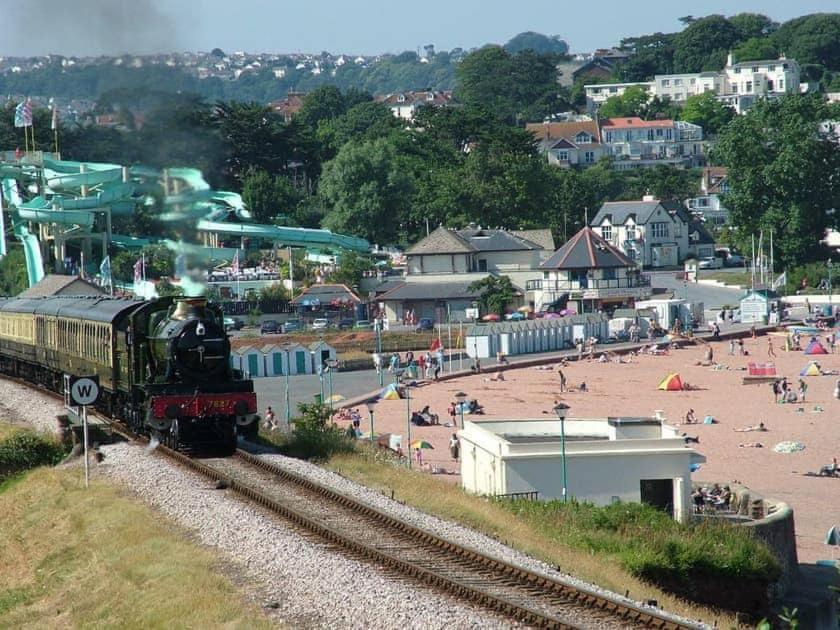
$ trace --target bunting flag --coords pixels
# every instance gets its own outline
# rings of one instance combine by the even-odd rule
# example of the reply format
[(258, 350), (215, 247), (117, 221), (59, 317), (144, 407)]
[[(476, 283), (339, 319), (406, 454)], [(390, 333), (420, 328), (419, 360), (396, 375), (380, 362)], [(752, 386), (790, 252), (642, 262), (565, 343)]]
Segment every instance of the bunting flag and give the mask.
[(57, 106), (53, 103), (52, 108), (51, 129), (54, 131), (58, 130), (59, 126), (59, 114)]
[(104, 286), (106, 285), (110, 287), (112, 284), (112, 275), (110, 257), (106, 256), (102, 261), (100, 265), (100, 273), (102, 285)]
[(31, 99), (27, 98), (23, 105), (23, 121), (25, 127), (33, 127), (33, 119), (32, 106)]
[(231, 265), (233, 274), (237, 277), (240, 271), (239, 251), (237, 251), (234, 257)]
[(143, 272), (143, 262), (142, 258), (135, 263), (133, 267), (134, 271), (134, 284), (138, 285), (142, 282)]
[(17, 128), (21, 128), (25, 127), (24, 114), (24, 102), (21, 102), (15, 107), (14, 126)]

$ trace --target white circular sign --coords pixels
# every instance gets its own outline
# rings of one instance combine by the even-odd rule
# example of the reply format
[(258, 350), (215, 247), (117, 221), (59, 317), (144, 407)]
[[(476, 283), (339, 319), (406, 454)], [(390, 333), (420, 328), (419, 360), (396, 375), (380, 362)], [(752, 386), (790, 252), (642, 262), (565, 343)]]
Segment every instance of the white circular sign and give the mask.
[(97, 382), (90, 378), (83, 377), (74, 381), (71, 387), (70, 395), (74, 404), (84, 406), (93, 404), (98, 399), (99, 393), (99, 387)]

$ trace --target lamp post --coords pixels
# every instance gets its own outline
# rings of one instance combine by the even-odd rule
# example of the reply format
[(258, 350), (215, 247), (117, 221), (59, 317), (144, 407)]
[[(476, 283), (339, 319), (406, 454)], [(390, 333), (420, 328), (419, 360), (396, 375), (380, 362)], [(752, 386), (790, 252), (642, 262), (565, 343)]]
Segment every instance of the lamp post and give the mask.
[(332, 379), (333, 371), (338, 367), (338, 361), (333, 359), (329, 359), (326, 363), (328, 374), (328, 390), (329, 396), (328, 400), (331, 414), (333, 410), (333, 386)]
[(376, 404), (376, 400), (370, 400), (365, 403), (369, 412), (370, 430), (370, 442), (372, 443), (374, 439), (374, 412)]
[(563, 476), (562, 494), (564, 502), (567, 502), (568, 498), (567, 483), (567, 468), (565, 444), (565, 418), (570, 407), (564, 403), (561, 402), (554, 406), (554, 410), (561, 424), (561, 452)]
[(828, 282), (829, 304), (832, 317), (834, 313), (832, 297), (833, 296), (832, 277), (832, 268), (833, 264), (831, 258), (829, 258), (827, 263), (828, 275)]
[(462, 391), (455, 394), (455, 398), (458, 403), (459, 409), (460, 410), (461, 428), (462, 430), (464, 427), (464, 404), (468, 397), (468, 395)]
[(285, 421), (287, 430), (290, 429), (290, 420), (291, 416), (289, 395), (290, 385), (290, 373), (291, 369), (290, 360), (290, 356), (288, 347), (285, 352), (286, 356), (284, 385), (285, 405)]
[[(404, 385), (406, 400), (406, 410), (407, 414), (406, 418), (407, 438), (407, 453), (408, 467), (410, 470), (412, 466), (411, 439), (411, 423), (410, 400), (410, 391), (407, 381)], [(395, 384), (399, 383), (405, 373), (405, 368), (397, 368), (394, 373), (395, 377)]]
[(381, 319), (377, 318), (374, 323), (376, 334), (376, 351), (380, 359), (380, 364), (378, 372), (380, 388), (384, 386), (384, 362), (382, 356), (381, 329), (382, 324)]

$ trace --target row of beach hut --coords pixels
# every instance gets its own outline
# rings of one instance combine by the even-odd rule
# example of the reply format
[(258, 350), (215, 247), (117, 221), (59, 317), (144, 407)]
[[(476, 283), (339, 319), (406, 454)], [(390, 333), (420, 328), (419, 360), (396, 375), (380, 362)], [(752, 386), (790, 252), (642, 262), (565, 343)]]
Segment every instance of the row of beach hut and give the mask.
[(336, 348), (327, 343), (319, 341), (306, 346), (297, 343), (279, 344), (270, 344), (259, 347), (253, 346), (243, 346), (231, 352), (230, 362), (233, 369), (241, 370), (246, 377), (250, 378), (279, 376), (318, 373), (319, 368), (323, 368), (326, 361), (336, 360), (337, 356)]
[(548, 319), (539, 319), (516, 322), (504, 322), (476, 325), (468, 329), (465, 339), (466, 352), (469, 357), (487, 358), (494, 357), (500, 352), (508, 356), (555, 351), (573, 347), (578, 339), (586, 340), (593, 337), (601, 341), (609, 337), (608, 318), (603, 314), (582, 314)]

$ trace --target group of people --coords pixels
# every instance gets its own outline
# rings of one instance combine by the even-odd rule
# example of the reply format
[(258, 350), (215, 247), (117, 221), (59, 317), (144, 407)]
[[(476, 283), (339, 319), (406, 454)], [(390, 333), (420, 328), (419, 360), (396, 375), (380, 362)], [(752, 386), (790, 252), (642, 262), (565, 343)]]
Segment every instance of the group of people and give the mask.
[(788, 381), (786, 376), (781, 379), (775, 379), (771, 385), (774, 396), (774, 402), (779, 403), (788, 403), (805, 402), (806, 393), (808, 388), (807, 384), (801, 377), (798, 381), (798, 386), (797, 391), (794, 391), (792, 386)]
[(411, 423), (417, 426), (426, 426), (439, 425), (440, 423), (438, 415), (431, 412), (429, 404), (427, 405), (420, 411), (413, 411), (410, 420)]
[(746, 350), (743, 338), (736, 339), (732, 338), (729, 341), (729, 355), (733, 356), (737, 355), (744, 356), (748, 355), (748, 351)]
[(730, 505), (733, 500), (733, 493), (728, 485), (721, 486), (716, 483), (710, 488), (702, 487), (695, 490), (692, 494), (692, 499), (695, 507), (695, 511), (702, 511), (709, 507), (716, 509), (729, 509)]
[[(424, 353), (420, 353), (415, 357), (414, 352), (410, 351), (406, 352), (404, 360), (401, 360), (400, 354), (396, 352), (392, 353), (389, 357), (387, 371), (390, 373), (395, 373), (404, 365), (406, 369), (411, 370), (417, 369), (419, 372), (418, 376), (430, 380), (438, 380), (444, 361), (444, 353), (443, 348), (438, 348), (434, 354), (429, 350)], [(378, 353), (374, 353), (373, 358), (374, 366), (378, 374), (383, 370), (383, 357)]]

